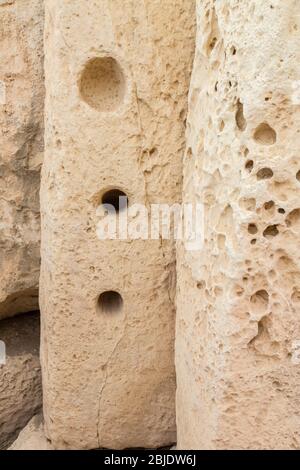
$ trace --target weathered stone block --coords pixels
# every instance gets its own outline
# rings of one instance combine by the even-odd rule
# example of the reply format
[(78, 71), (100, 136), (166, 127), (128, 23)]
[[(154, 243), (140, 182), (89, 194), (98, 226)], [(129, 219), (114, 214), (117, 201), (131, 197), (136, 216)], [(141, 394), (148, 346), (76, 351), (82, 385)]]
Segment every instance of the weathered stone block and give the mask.
[(43, 28), (44, 20), (42, 0), (19, 0), (0, 2), (0, 129), (0, 211), (1, 215), (0, 230), (0, 319), (17, 314), (38, 309), (38, 288), (40, 257), (40, 225), (39, 202), (40, 172), (43, 153), (43, 104), (44, 98), (43, 63)]
[(299, 176), (300, 118), (299, 79), (300, 73), (300, 5), (298, 1), (228, 1), (198, 0), (198, 18), (197, 48), (189, 100), (189, 110), (185, 166), (184, 201), (203, 203), (205, 210), (205, 242), (202, 250), (190, 253), (180, 244), (178, 250), (178, 285), (176, 353), (178, 389), (177, 401), (178, 448), (211, 449), (291, 449), (300, 447), (300, 416), (299, 407), (300, 385), (299, 348), (300, 331), (299, 314), (300, 270), (299, 238), (300, 232)]
[(44, 410), (47, 435), (56, 448), (139, 447), (158, 447), (176, 441), (175, 414), (174, 328), (175, 320), (174, 301), (175, 251), (173, 240), (98, 240), (97, 235), (97, 206), (104, 201), (114, 201), (120, 191), (128, 197), (129, 204), (173, 203), (181, 200), (182, 159), (187, 93), (194, 47), (194, 2), (187, 0), (149, 1), (124, 0), (89, 2), (79, 0), (58, 2), (47, 0), (45, 41), (46, 63), (46, 151), (42, 182), (42, 263), (41, 286), (42, 332), (42, 361), (44, 384)]

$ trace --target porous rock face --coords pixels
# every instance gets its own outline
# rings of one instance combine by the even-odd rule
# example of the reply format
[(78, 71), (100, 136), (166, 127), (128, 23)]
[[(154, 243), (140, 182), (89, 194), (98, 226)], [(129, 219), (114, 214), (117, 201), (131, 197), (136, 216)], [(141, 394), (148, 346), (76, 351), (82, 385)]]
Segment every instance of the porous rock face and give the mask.
[(44, 94), (43, 75), (43, 0), (1, 0), (0, 5), (0, 138), (1, 145), (0, 156), (0, 211), (1, 215), (0, 230), (0, 318), (38, 309), (39, 247), (40, 242), (39, 213), (39, 201), (40, 169), (43, 151), (43, 98)]
[(205, 242), (202, 250), (190, 252), (180, 243), (178, 247), (178, 310), (176, 338), (178, 449), (198, 449), (249, 449), (300, 448), (300, 368), (295, 349), (300, 338), (300, 263), (299, 242), (300, 220), (300, 133), (299, 65), (300, 61), (300, 4), (297, 0), (237, 1), (197, 0), (198, 27), (196, 55), (189, 99), (189, 111), (184, 176), (184, 198), (186, 202), (203, 203), (205, 211)]
[(42, 395), (41, 372), (39, 357), (39, 316), (35, 313), (20, 316), (14, 319), (7, 319), (0, 322), (0, 340), (4, 342), (6, 346), (6, 364), (0, 365), (0, 449), (5, 449), (13, 442), (20, 431), (37, 412), (41, 409), (42, 403)]
[(157, 240), (100, 240), (96, 234), (98, 219), (96, 208), (110, 190), (121, 190), (128, 196), (130, 204), (173, 203), (181, 199), (182, 160), (187, 94), (194, 49), (194, 2), (190, 0), (138, 0), (60, 1), (46, 0), (45, 62), (46, 82), (46, 152), (42, 180), (42, 262), (41, 285), (42, 333), (42, 361), (46, 434), (56, 448), (93, 448), (158, 447), (175, 442), (174, 296), (175, 249), (173, 241)]
[(43, 418), (41, 414), (34, 416), (20, 433), (18, 437), (8, 450), (13, 451), (45, 451), (54, 450), (52, 445), (46, 438), (44, 432)]

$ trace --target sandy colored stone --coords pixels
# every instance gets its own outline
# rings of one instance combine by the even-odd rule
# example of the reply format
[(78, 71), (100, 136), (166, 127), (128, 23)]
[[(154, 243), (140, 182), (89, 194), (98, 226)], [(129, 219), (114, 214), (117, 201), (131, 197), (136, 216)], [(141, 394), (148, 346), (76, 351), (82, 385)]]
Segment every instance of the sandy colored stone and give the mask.
[(300, 100), (299, 92), (300, 62), (300, 3), (294, 0), (250, 1), (220, 1), (198, 0), (197, 5), (198, 19), (197, 48), (189, 100), (189, 112), (185, 163), (184, 199), (205, 204), (205, 241), (203, 249), (197, 252), (187, 252), (181, 243), (178, 248), (178, 283), (176, 355), (178, 389), (177, 400), (178, 449), (294, 449), (300, 447), (300, 364), (296, 364), (300, 335), (299, 311), (300, 275), (299, 233), (300, 225), (300, 162), (299, 158)]
[(7, 448), (15, 439), (20, 431), (27, 423), (40, 409), (42, 405), (42, 395), (41, 372), (39, 357), (39, 318), (37, 314), (27, 314), (14, 319), (8, 319), (0, 322), (0, 340), (4, 342), (6, 346), (6, 365), (0, 365), (0, 449)]
[[(175, 413), (174, 330), (175, 316), (174, 302), (175, 250), (172, 241), (119, 240), (101, 241), (96, 236), (97, 217), (96, 209), (105, 190), (116, 188), (126, 192), (130, 204), (172, 203), (181, 200), (182, 158), (184, 147), (184, 123), (191, 64), (194, 50), (194, 2), (190, 0), (142, 1), (135, 0), (61, 1), (46, 0), (45, 52), (46, 90), (46, 152), (42, 181), (42, 263), (41, 286), (42, 332), (42, 357), (46, 435), (56, 448), (88, 449), (93, 448), (159, 447), (176, 442)], [(104, 291), (115, 291), (123, 297), (123, 308), (119, 300), (104, 313), (98, 306), (98, 298)]]
[(0, 230), (0, 319), (20, 313), (38, 309), (39, 249), (40, 229), (39, 200), (40, 173), (43, 151), (43, 98), (44, 94), (43, 73), (43, 0), (18, 0), (16, 1), (1, 1), (0, 6), (0, 139), (1, 146), (0, 157), (0, 211), (1, 215)]
[(8, 450), (15, 451), (45, 451), (54, 450), (50, 442), (46, 439), (44, 431), (43, 419), (42, 415), (35, 415), (27, 425), (20, 433), (16, 440)]

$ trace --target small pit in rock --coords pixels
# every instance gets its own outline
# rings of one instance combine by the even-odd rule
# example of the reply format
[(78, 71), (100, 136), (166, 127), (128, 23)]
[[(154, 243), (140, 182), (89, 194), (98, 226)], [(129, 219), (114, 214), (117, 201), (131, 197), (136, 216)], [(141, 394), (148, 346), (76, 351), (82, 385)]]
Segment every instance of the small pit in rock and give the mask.
[(277, 225), (271, 225), (266, 228), (263, 233), (263, 236), (268, 239), (272, 239), (272, 238), (277, 236), (279, 233), (279, 229), (278, 231)]
[(276, 143), (277, 137), (276, 133), (274, 129), (270, 127), (270, 125), (266, 123), (263, 123), (258, 126), (254, 132), (254, 139), (258, 144), (267, 145), (272, 145)]
[(268, 168), (267, 167), (260, 169), (257, 173), (257, 179), (259, 180), (263, 180), (272, 178), (274, 175), (274, 174), (271, 168)]
[(236, 119), (236, 123), (239, 130), (243, 131), (246, 129), (247, 125), (246, 118), (245, 120), (244, 113), (244, 109), (243, 104), (239, 99), (237, 103)]
[(249, 234), (250, 234), (254, 235), (258, 233), (258, 229), (256, 225), (257, 224), (252, 223), (248, 225), (248, 230)]

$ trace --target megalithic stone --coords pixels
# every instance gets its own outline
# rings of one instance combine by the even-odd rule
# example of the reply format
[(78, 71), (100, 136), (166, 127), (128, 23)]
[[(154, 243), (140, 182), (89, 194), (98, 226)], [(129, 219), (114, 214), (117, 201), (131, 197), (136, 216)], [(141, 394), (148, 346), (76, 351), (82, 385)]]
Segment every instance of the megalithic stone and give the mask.
[(42, 312), (42, 358), (45, 424), (47, 436), (56, 448), (87, 449), (97, 448), (158, 447), (176, 441), (175, 410), (174, 332), (175, 321), (174, 298), (175, 260), (175, 245), (173, 240), (102, 240), (97, 237), (98, 207), (101, 202), (116, 204), (117, 196), (122, 195), (128, 198), (129, 207), (136, 203), (143, 204), (148, 208), (155, 203), (172, 204), (181, 200), (181, 179), (187, 97), (194, 46), (194, 2), (190, 0), (99, 0), (95, 2), (83, 0), (46, 0), (45, 53), (46, 92), (45, 141), (45, 162), (43, 168), (41, 196), (42, 228), (41, 308)]
[(40, 173), (43, 157), (43, 142), (44, 138), (43, 125), (44, 94), (43, 51), (44, 0), (11, 0), (0, 2), (0, 163), (0, 320), (22, 313), (38, 310), (38, 290), (40, 267), (40, 214), (39, 203)]
[(198, 31), (196, 56), (190, 91), (183, 199), (204, 205), (204, 244), (201, 250), (189, 252), (181, 242), (178, 246), (178, 276), (176, 354), (178, 392), (177, 398), (178, 449), (299, 449), (300, 343), (300, 262), (299, 247), (300, 225), (300, 161), (299, 157), (300, 137), (300, 3), (296, 1), (223, 1), (197, 0)]

